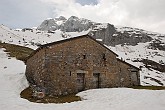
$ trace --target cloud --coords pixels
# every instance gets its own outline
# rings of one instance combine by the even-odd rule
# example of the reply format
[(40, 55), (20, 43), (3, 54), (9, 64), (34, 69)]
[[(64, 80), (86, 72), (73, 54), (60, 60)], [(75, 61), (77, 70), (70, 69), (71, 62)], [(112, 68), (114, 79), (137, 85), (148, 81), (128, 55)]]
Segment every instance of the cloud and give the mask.
[(67, 17), (69, 17), (73, 15), (80, 17), (86, 18), (98, 22), (108, 22), (116, 25), (127, 26), (142, 28), (153, 31), (162, 32), (160, 33), (165, 33), (163, 29), (161, 28), (165, 27), (165, 23), (164, 25), (165, 19), (165, 1), (163, 0), (115, 0), (98, 0), (96, 4), (85, 5), (81, 5), (81, 3), (78, 3), (74, 0), (70, 0), (66, 1), (62, 0), (55, 0), (57, 1), (51, 0), (46, 0), (48, 3), (48, 1), (54, 3), (54, 7), (56, 7), (55, 11), (54, 9), (54, 13), (58, 16), (63, 15)]
[(54, 14), (52, 12), (51, 14), (51, 9), (53, 9), (50, 4), (45, 4), (39, 0), (1, 0), (0, 3), (0, 23), (3, 24), (4, 24), (12, 28), (17, 28), (30, 27), (38, 25), (46, 18), (44, 17), (49, 17)]
[(81, 4), (82, 5), (95, 5), (99, 2), (96, 0), (76, 0), (76, 2)]
[(165, 33), (163, 29), (165, 26), (165, 0), (27, 0), (6, 0), (2, 1), (2, 0), (0, 2), (0, 13), (4, 13), (0, 15), (0, 22), (2, 21), (11, 25), (15, 23), (19, 26), (23, 27), (30, 26), (38, 26), (44, 19), (57, 17), (62, 15), (63, 16), (67, 17), (67, 18), (73, 15), (83, 18), (86, 18), (96, 22), (108, 22), (116, 25), (125, 26), (135, 27), (157, 32), (164, 33)]

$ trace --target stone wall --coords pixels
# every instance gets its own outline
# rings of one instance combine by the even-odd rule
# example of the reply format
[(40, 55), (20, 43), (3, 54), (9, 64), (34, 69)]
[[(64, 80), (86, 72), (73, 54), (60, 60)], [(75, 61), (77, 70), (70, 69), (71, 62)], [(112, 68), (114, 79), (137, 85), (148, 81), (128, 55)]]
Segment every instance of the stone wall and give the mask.
[[(118, 59), (118, 64), (120, 68), (119, 72), (120, 76), (119, 74), (120, 80), (120, 86), (127, 87), (135, 86), (140, 85), (140, 79), (139, 70), (131, 65), (123, 61), (119, 60)], [(133, 76), (136, 75), (135, 77)]]
[[(75, 38), (70, 40), (57, 42), (53, 45), (45, 45), (45, 47), (37, 52), (37, 53), (30, 58), (28, 59), (27, 64), (26, 75), (28, 80), (31, 85), (35, 84), (37, 87), (46, 92), (46, 94), (59, 95), (64, 95), (72, 93), (77, 93), (78, 91), (77, 73), (83, 73), (84, 75), (84, 90), (96, 88), (94, 76), (93, 74), (95, 73), (99, 73), (99, 87), (102, 88), (109, 87), (130, 86), (131, 84), (131, 80), (128, 80), (130, 76), (126, 68), (128, 68), (128, 65), (123, 64), (116, 59), (116, 54), (115, 54), (105, 47), (97, 42), (93, 39), (88, 37), (82, 37), (78, 38)], [(120, 80), (123, 76), (124, 78), (125, 82), (121, 84)], [(121, 68), (120, 70), (119, 64), (120, 63)], [(85, 72), (80, 72), (83, 71)]]
[(45, 75), (44, 74), (46, 70), (45, 65), (45, 49), (42, 49), (39, 51), (30, 58), (27, 60), (26, 65), (27, 65), (26, 68), (26, 74), (25, 74), (30, 85), (30, 86), (35, 85), (36, 85), (42, 89), (43, 89), (44, 85), (43, 87), (44, 84), (42, 83), (45, 78)]

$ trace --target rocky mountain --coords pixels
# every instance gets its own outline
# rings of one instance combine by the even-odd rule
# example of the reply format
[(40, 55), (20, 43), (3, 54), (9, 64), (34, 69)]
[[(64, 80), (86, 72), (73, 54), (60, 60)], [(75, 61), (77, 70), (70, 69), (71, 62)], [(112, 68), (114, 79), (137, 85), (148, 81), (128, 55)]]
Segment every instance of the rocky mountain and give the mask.
[(86, 19), (75, 17), (77, 16), (72, 16), (68, 19), (64, 18), (66, 17), (60, 16), (59, 18), (44, 20), (41, 25), (37, 28), (39, 30), (46, 31), (50, 30), (48, 31), (53, 31), (60, 30), (66, 32), (79, 32), (88, 30), (88, 29), (95, 23), (91, 21)]
[[(66, 19), (65, 17), (61, 16), (59, 18), (44, 20), (41, 24), (37, 29), (43, 31), (53, 31), (60, 30), (63, 32), (76, 32), (89, 31), (89, 35), (93, 36), (96, 39), (102, 39), (102, 42), (107, 45), (110, 46), (114, 46), (120, 44), (136, 45), (139, 43), (143, 43), (153, 41), (154, 43), (158, 42), (160, 42), (159, 44), (157, 43), (157, 47), (163, 49), (164, 51), (165, 47), (164, 45), (158, 45), (162, 43), (163, 42), (159, 39), (156, 39), (154, 42), (153, 36), (164, 37), (165, 37), (165, 35), (163, 35), (156, 33), (149, 32), (142, 29), (127, 27), (117, 27), (111, 24), (107, 23), (99, 23), (93, 22), (87, 19), (81, 18), (79, 18), (75, 16), (71, 16), (70, 18)], [(151, 45), (154, 46), (156, 45), (152, 43)]]
[(61, 16), (61, 17), (53, 19), (48, 19), (43, 21), (40, 26), (37, 27), (37, 29), (33, 28), (33, 29), (29, 28), (19, 29), (11, 29), (3, 25), (0, 25), (0, 42), (2, 42), (19, 45), (36, 49), (40, 45), (69, 38), (85, 34), (88, 34), (100, 42), (104, 44), (113, 51), (118, 54), (121, 59), (136, 66), (141, 68), (141, 85), (152, 85), (165, 86), (165, 35), (136, 28), (115, 26), (111, 24), (107, 23), (97, 23), (90, 20), (73, 16), (67, 19)]

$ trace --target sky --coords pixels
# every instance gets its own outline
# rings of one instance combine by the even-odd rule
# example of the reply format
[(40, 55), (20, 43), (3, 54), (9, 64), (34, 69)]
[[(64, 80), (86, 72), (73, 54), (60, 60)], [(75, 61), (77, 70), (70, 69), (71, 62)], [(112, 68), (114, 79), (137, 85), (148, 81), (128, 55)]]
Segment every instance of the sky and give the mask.
[(69, 18), (71, 16), (76, 16), (82, 18), (86, 18), (95, 22), (108, 23), (115, 24), (113, 25), (121, 26), (134, 27), (147, 30), (150, 31), (156, 32), (163, 33), (165, 34), (165, 0), (0, 0), (0, 24), (3, 24), (11, 28), (16, 28), (35, 27), (39, 26), (42, 22), (44, 20), (48, 18), (53, 18), (61, 16), (66, 16), (64, 17)]

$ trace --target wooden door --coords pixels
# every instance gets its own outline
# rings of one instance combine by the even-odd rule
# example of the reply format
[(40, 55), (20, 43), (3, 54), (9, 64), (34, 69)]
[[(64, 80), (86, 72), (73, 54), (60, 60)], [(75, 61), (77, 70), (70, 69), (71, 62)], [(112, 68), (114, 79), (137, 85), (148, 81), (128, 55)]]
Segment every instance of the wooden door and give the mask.
[(100, 73), (93, 73), (93, 87), (95, 88), (99, 88), (100, 86), (100, 80), (99, 82)]
[(84, 85), (84, 80), (85, 74), (83, 73), (77, 73), (77, 85), (78, 91), (83, 91), (85, 87), (84, 88), (85, 83)]

